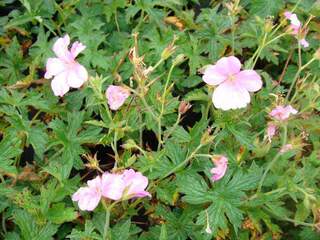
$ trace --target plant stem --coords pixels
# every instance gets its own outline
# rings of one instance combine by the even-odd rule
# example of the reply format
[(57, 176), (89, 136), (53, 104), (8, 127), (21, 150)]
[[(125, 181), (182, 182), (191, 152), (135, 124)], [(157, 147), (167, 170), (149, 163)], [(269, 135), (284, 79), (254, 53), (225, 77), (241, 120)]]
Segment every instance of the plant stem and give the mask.
[(104, 229), (103, 234), (103, 238), (104, 240), (108, 240), (109, 239), (108, 234), (109, 229), (110, 225), (110, 213), (111, 209), (105, 205), (107, 204), (104, 203), (104, 201), (102, 202), (105, 204), (103, 204), (105, 207), (106, 212), (105, 221)]
[(118, 164), (117, 164), (119, 160), (119, 157), (117, 149), (117, 143), (118, 133), (116, 128), (115, 130), (113, 140), (113, 144), (111, 144), (113, 150), (115, 155), (115, 162), (114, 169), (116, 169)]
[(116, 25), (117, 31), (120, 32), (120, 29), (118, 21), (118, 17), (117, 10), (115, 10), (114, 16)]
[(165, 142), (172, 134), (175, 130), (177, 126), (178, 126), (181, 119), (181, 115), (179, 112), (178, 115), (177, 119), (175, 123), (166, 135), (164, 136), (163, 141)]
[(257, 61), (264, 47), (267, 36), (267, 33), (265, 33), (261, 44), (256, 51), (252, 57), (253, 61), (251, 68), (252, 70), (256, 64)]
[(306, 63), (306, 64), (299, 68), (293, 79), (289, 89), (286, 97), (286, 101), (288, 101), (294, 86), (295, 86), (296, 81), (298, 78), (301, 72), (315, 60), (317, 60), (314, 57), (313, 58)]
[(263, 49), (270, 44), (275, 41), (284, 36), (288, 34), (288, 33), (285, 32), (276, 37), (266, 42), (267, 37), (267, 33), (265, 33), (261, 44), (258, 48), (254, 54), (251, 58), (252, 59), (254, 59), (251, 68), (252, 70), (255, 67), (256, 63), (258, 60)]
[[(278, 159), (281, 155), (283, 153), (278, 152), (272, 160), (268, 165), (259, 183), (257, 190), (257, 194), (261, 192), (261, 189), (263, 185), (265, 179), (268, 173)], [(282, 147), (286, 144), (287, 140), (287, 127), (286, 125), (282, 128), (284, 128), (283, 134), (283, 138)]]
[(161, 180), (176, 172), (178, 170), (189, 162), (203, 146), (201, 143), (186, 159), (171, 170), (160, 179)]
[(296, 225), (300, 225), (310, 227), (315, 227), (315, 224), (313, 223), (308, 223), (292, 219), (288, 218), (281, 218), (282, 220), (294, 223)]
[(235, 41), (235, 29), (234, 20), (234, 16), (230, 16), (230, 20), (232, 27), (231, 26), (232, 41), (232, 55), (234, 55)]
[(159, 138), (158, 145), (158, 150), (159, 150), (162, 144), (162, 136), (161, 121), (162, 115), (163, 117), (165, 103), (167, 90), (169, 83), (169, 82), (171, 78), (172, 72), (175, 66), (176, 65), (172, 64), (169, 71), (166, 81), (164, 89), (161, 100), (161, 109), (160, 114), (158, 118), (158, 140)]

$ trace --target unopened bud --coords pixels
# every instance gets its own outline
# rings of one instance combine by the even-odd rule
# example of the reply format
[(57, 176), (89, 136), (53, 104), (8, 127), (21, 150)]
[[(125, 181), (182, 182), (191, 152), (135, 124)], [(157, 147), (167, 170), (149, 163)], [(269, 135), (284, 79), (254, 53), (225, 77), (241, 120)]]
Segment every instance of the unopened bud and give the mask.
[(271, 18), (268, 18), (265, 23), (264, 28), (265, 32), (268, 33), (272, 31), (273, 27), (273, 22)]
[(168, 46), (163, 50), (161, 54), (161, 58), (164, 60), (168, 59), (175, 51), (176, 50), (176, 46), (172, 45), (174, 44), (169, 44), (169, 46)]
[(182, 115), (186, 113), (192, 106), (189, 102), (185, 101), (181, 101), (179, 106), (179, 110), (178, 108), (180, 114)]
[(176, 46), (174, 45), (176, 40), (177, 40), (177, 38), (175, 35), (171, 43), (163, 50), (161, 54), (161, 58), (164, 60), (168, 59), (175, 51), (176, 50)]
[(134, 140), (130, 139), (128, 140), (123, 144), (122, 145), (123, 148), (126, 149), (133, 149), (137, 147), (137, 145)]
[(173, 65), (177, 66), (178, 65), (185, 61), (187, 59), (185, 55), (183, 54), (179, 54), (173, 61)]
[(208, 128), (202, 136), (200, 142), (203, 146), (204, 145), (211, 143), (214, 140), (215, 136), (211, 135), (211, 128)]

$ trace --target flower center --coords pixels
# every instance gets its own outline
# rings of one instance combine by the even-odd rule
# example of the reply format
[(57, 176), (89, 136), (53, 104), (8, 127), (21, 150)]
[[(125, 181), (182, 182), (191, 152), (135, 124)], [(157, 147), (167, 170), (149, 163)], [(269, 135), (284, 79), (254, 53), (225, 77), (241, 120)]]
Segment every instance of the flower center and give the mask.
[(228, 76), (228, 80), (233, 81), (236, 79), (235, 75), (233, 74), (229, 74)]

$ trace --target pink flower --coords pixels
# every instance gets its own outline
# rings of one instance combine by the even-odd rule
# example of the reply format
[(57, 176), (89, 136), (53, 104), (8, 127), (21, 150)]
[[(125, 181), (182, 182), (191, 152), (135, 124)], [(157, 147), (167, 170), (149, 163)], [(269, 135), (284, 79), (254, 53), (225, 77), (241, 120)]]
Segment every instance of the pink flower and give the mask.
[(283, 154), (284, 153), (285, 153), (290, 150), (294, 148), (293, 147), (292, 144), (287, 144), (283, 146), (282, 146), (279, 152)]
[(69, 51), (68, 47), (71, 41), (67, 33), (63, 38), (58, 38), (53, 46), (53, 50), (57, 57), (55, 58), (50, 58), (47, 60), (45, 78), (48, 79), (53, 78), (51, 85), (53, 91), (55, 96), (62, 96), (69, 91), (70, 87), (74, 88), (78, 88), (82, 86), (84, 82), (88, 79), (88, 74), (86, 69), (82, 65), (78, 63), (75, 59), (79, 53), (83, 51), (86, 47), (82, 43), (78, 42), (73, 43)]
[(299, 39), (299, 44), (300, 44), (305, 48), (309, 47), (309, 42), (305, 40), (307, 39), (304, 38), (300, 40)]
[(221, 179), (225, 174), (227, 169), (228, 161), (228, 159), (224, 156), (220, 155), (222, 156), (215, 157), (214, 156), (213, 161), (215, 165), (214, 169), (213, 167), (210, 172), (213, 174), (212, 179), (213, 181), (217, 181)]
[(301, 23), (298, 18), (297, 15), (292, 13), (293, 12), (286, 11), (284, 14), (286, 18), (290, 21), (290, 27), (293, 31), (294, 34), (298, 34), (301, 26)]
[(87, 183), (88, 187), (81, 187), (77, 192), (73, 194), (72, 199), (73, 201), (77, 201), (78, 205), (81, 210), (93, 211), (98, 205), (101, 198), (101, 179), (99, 176), (91, 180), (90, 179)]
[(302, 25), (297, 16), (298, 15), (291, 13), (293, 12), (286, 11), (284, 14), (284, 15), (290, 22), (290, 27), (289, 27), (291, 30), (293, 35), (295, 35), (299, 40), (298, 39), (299, 44), (305, 48), (309, 47), (309, 43), (307, 42), (305, 38), (301, 38), (300, 34)]
[(139, 172), (136, 172), (132, 169), (128, 170), (123, 171), (123, 179), (125, 183), (126, 188), (125, 192), (126, 198), (151, 196), (149, 192), (145, 191), (146, 188), (148, 184), (148, 178), (144, 176)]
[(241, 71), (241, 64), (238, 58), (231, 56), (229, 57), (224, 57), (217, 61), (216, 65), (211, 65), (205, 69), (203, 79), (207, 84), (215, 86), (218, 85), (218, 86), (214, 91), (212, 98), (213, 103), (215, 107), (224, 110), (236, 109), (246, 107), (250, 100), (250, 96), (249, 92), (253, 92), (257, 91), (261, 89), (262, 85), (261, 77), (253, 70), (245, 70)]
[(277, 127), (275, 124), (271, 123), (269, 123), (267, 129), (267, 136), (270, 143), (271, 141), (271, 140), (276, 133)]
[(102, 176), (102, 195), (107, 198), (114, 200), (118, 200), (122, 198), (123, 192), (126, 186), (122, 174), (118, 174), (104, 173)]
[(111, 173), (105, 172), (101, 177), (99, 176), (87, 182), (88, 187), (82, 187), (78, 189), (78, 191), (73, 194), (72, 199), (73, 201), (77, 201), (80, 209), (90, 211), (94, 210), (98, 205), (101, 197), (107, 198), (113, 200), (126, 200), (135, 197), (140, 197), (151, 196), (149, 192), (144, 191), (148, 184), (148, 179), (139, 172), (129, 169), (120, 174), (121, 173)]
[(299, 112), (290, 105), (289, 105), (285, 107), (280, 105), (276, 107), (269, 113), (269, 115), (277, 120), (282, 121), (283, 121), (289, 118), (290, 114), (297, 114), (295, 113)]
[(130, 93), (130, 91), (123, 87), (119, 86), (110, 85), (107, 89), (106, 91), (106, 95), (110, 109), (115, 110), (119, 109), (124, 103), (127, 98), (129, 97)]

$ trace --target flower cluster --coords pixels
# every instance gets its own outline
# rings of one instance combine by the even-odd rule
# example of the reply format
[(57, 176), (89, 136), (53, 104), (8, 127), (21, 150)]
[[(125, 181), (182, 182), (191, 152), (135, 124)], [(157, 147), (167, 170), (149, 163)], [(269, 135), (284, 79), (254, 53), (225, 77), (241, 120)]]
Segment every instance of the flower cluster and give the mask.
[[(263, 83), (259, 74), (253, 70), (241, 70), (241, 62), (237, 57), (233, 56), (220, 58), (214, 65), (210, 65), (204, 70), (203, 81), (210, 85), (215, 86), (212, 97), (212, 101), (215, 107), (219, 109), (225, 110), (244, 108), (249, 104), (251, 99), (250, 92), (254, 92), (259, 91), (262, 87)], [(72, 196), (72, 200), (77, 202), (81, 210), (93, 211), (97, 206), (102, 198), (118, 201), (138, 197), (152, 196), (145, 190), (148, 184), (148, 179), (140, 173), (131, 169), (126, 170), (121, 173), (106, 173), (93, 179), (88, 181), (86, 187), (82, 187)], [(45, 79), (53, 78), (51, 85), (53, 91), (56, 96), (62, 96), (69, 91), (70, 88), (80, 88), (88, 78), (88, 74), (85, 68), (75, 60), (78, 54), (86, 48), (82, 43), (74, 42), (69, 50), (70, 39), (67, 34), (63, 38), (59, 38), (53, 45), (53, 50), (57, 57), (48, 59), (46, 67)], [(273, 120), (268, 123), (267, 132), (267, 136), (270, 142), (272, 138), (277, 132), (277, 124), (281, 123), (289, 118), (290, 114), (295, 114), (298, 112), (291, 106), (283, 106), (279, 105), (268, 114)], [(120, 86), (109, 85), (105, 94), (108, 104), (111, 110), (118, 110), (125, 102), (130, 95), (129, 88)], [(228, 166), (228, 160), (224, 155), (213, 156), (212, 160), (215, 166), (211, 169), (212, 179), (213, 182), (220, 180), (226, 173)], [(291, 23), (290, 27), (293, 33), (297, 36), (301, 33), (301, 24), (296, 15), (286, 11), (285, 16)], [(184, 114), (192, 105), (185, 106), (181, 105), (179, 108), (179, 113)], [(306, 45), (305, 39), (301, 39), (299, 44)], [(280, 151), (284, 152), (289, 149), (288, 145)]]
[[(296, 114), (299, 112), (290, 105), (286, 106), (278, 105), (280, 106), (276, 106), (269, 114), (270, 117), (275, 120), (279, 123), (281, 123), (285, 121), (289, 118), (291, 114)], [(277, 129), (277, 123), (271, 122), (268, 123), (267, 132), (267, 136), (270, 143), (271, 141), (271, 140), (276, 133)]]
[[(80, 64), (75, 60), (78, 54), (84, 50), (87, 47), (81, 43), (77, 41), (73, 43), (69, 51), (68, 47), (70, 43), (70, 38), (68, 34), (63, 37), (57, 39), (53, 46), (53, 50), (57, 57), (48, 59), (46, 65), (46, 72), (44, 77), (47, 79), (54, 78), (51, 82), (51, 86), (55, 96), (63, 96), (72, 88), (80, 88), (88, 78), (88, 74), (86, 69)], [(111, 85), (106, 89), (106, 95), (110, 109), (115, 110), (119, 109), (123, 105), (125, 101), (130, 95), (130, 91), (123, 87)]]
[(289, 20), (290, 22), (290, 26), (289, 28), (293, 35), (294, 35), (298, 38), (299, 42), (299, 44), (303, 46), (305, 48), (309, 47), (309, 43), (305, 38), (305, 37), (298, 36), (302, 34), (302, 25), (298, 18), (296, 14), (292, 13), (293, 12), (286, 11), (284, 14), (285, 18)]
[(148, 184), (148, 179), (139, 172), (135, 172), (132, 168), (121, 173), (111, 173), (105, 172), (101, 177), (99, 176), (93, 179), (88, 181), (86, 187), (81, 187), (78, 191), (73, 194), (72, 199), (73, 201), (77, 201), (80, 209), (90, 211), (94, 210), (98, 205), (102, 197), (113, 200), (125, 200), (140, 197), (151, 196), (149, 192), (145, 191)]

